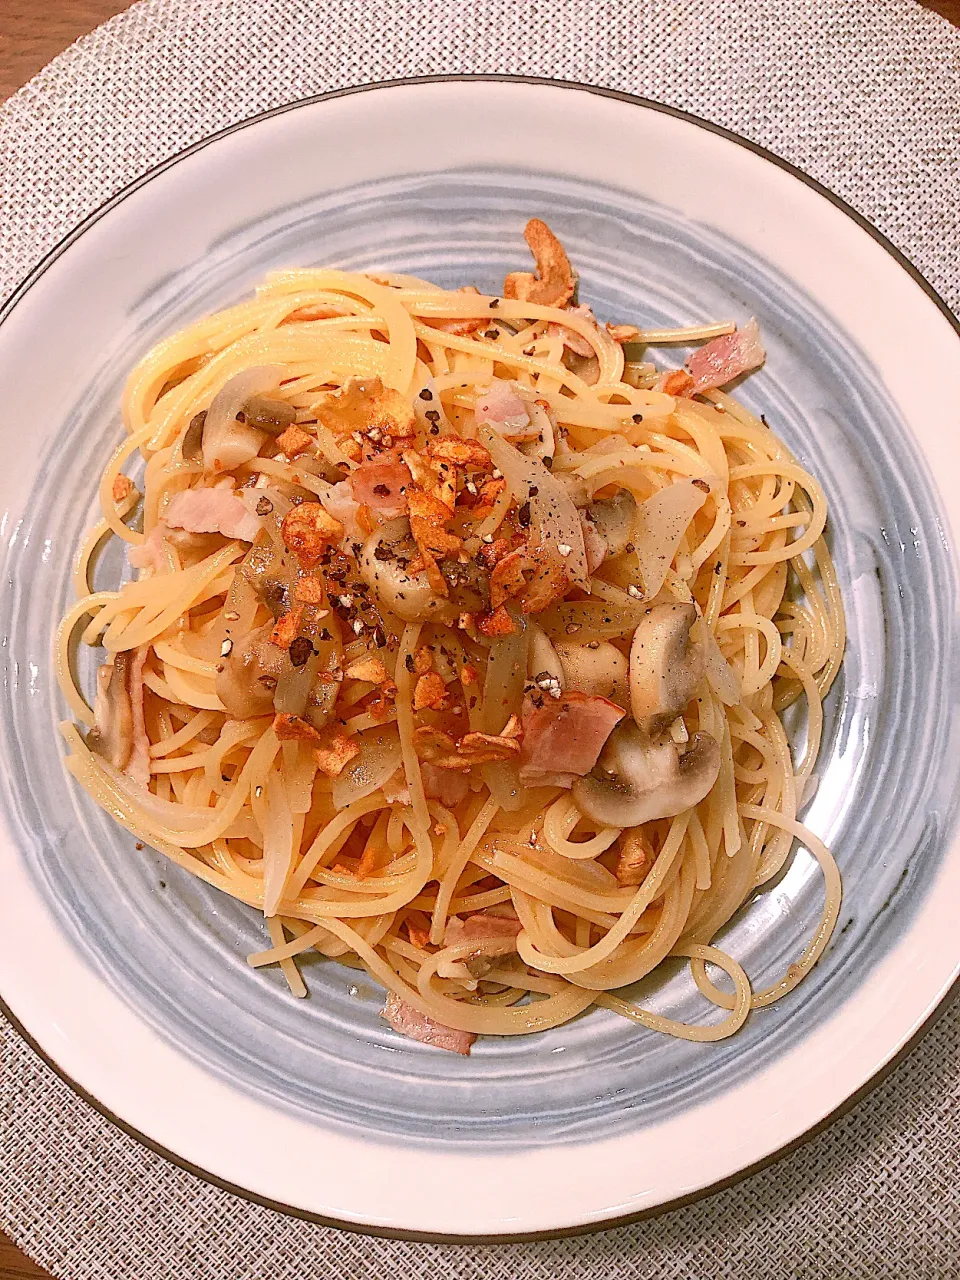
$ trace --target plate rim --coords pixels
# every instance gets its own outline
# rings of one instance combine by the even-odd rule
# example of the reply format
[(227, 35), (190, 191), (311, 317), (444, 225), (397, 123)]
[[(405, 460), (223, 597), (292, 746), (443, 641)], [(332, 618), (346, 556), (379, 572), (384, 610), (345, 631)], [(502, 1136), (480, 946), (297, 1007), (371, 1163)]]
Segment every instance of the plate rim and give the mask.
[[(129, 1137), (178, 1168), (245, 1201), (303, 1221), (375, 1237), (444, 1244), (477, 1244), (533, 1242), (591, 1234), (653, 1218), (703, 1200), (769, 1167), (806, 1144), (852, 1110), (906, 1058), (960, 995), (960, 977), (956, 978), (914, 1033), (863, 1084), (808, 1129), (752, 1164), (691, 1193), (637, 1211), (539, 1231), (468, 1234), (417, 1231), (345, 1220), (316, 1213), (261, 1195), (202, 1168), (155, 1141), (124, 1120), (71, 1077), (37, 1041), (0, 996), (0, 1013), (21, 1039), (81, 1099)], [(653, 111), (685, 122), (734, 143), (793, 176), (837, 208), (870, 236), (923, 291), (960, 339), (960, 319), (910, 259), (866, 217), (828, 187), (776, 153), (730, 129), (678, 107), (629, 92), (566, 79), (499, 73), (452, 73), (373, 81), (310, 95), (257, 112), (200, 138), (142, 173), (88, 213), (46, 253), (0, 306), (1, 327), (26, 295), (58, 259), (96, 223), (154, 178), (210, 145), (251, 126), (298, 109), (371, 91), (439, 84), (486, 83), (569, 89)]]

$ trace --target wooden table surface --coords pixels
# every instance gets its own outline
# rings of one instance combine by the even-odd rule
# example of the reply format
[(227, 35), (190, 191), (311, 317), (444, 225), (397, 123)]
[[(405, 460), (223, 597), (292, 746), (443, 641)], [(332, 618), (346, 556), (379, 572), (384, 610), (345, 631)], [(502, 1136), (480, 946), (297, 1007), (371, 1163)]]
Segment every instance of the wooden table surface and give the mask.
[[(14, 92), (68, 45), (104, 21), (129, 7), (129, 0), (0, 0), (0, 102)], [(0, 1232), (0, 1280), (48, 1280), (47, 1273), (40, 1270)], [(926, 6), (960, 26), (960, 0), (929, 0)]]

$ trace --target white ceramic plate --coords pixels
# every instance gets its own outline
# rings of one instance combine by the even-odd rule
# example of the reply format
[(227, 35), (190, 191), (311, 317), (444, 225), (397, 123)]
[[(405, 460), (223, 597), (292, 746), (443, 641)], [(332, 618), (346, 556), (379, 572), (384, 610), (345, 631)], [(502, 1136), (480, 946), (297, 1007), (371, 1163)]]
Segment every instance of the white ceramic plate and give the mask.
[[(44, 262), (0, 317), (1, 465), (5, 681), (0, 719), (4, 821), (0, 841), (0, 993), (9, 1013), (55, 1066), (117, 1120), (197, 1172), (280, 1207), (369, 1230), (425, 1236), (494, 1237), (584, 1228), (674, 1204), (734, 1178), (806, 1135), (866, 1086), (931, 1017), (959, 971), (960, 848), (956, 841), (958, 659), (956, 542), (960, 518), (955, 489), (939, 483), (960, 471), (960, 416), (940, 388), (960, 357), (958, 331), (932, 293), (878, 236), (817, 186), (740, 140), (653, 104), (546, 83), (458, 80), (394, 85), (324, 98), (254, 120), (190, 150), (112, 201)], [(49, 637), (66, 597), (72, 546), (93, 508), (95, 478), (120, 434), (117, 402), (124, 375), (150, 344), (198, 315), (242, 297), (268, 268), (293, 264), (379, 265), (494, 291), (505, 270), (525, 265), (522, 224), (535, 213), (554, 223), (581, 272), (581, 295), (607, 317), (650, 324), (758, 314), (769, 351), (767, 367), (742, 390), (823, 482), (831, 502), (833, 543), (851, 624), (845, 672), (829, 702), (819, 789), (805, 820), (834, 846), (846, 884), (841, 929), (811, 979), (723, 1045), (689, 1045), (640, 1031), (601, 1011), (537, 1038), (483, 1042), (466, 1061), (401, 1040), (378, 1019), (379, 993), (334, 964), (308, 966), (311, 1001), (285, 997), (276, 974), (249, 972), (243, 957), (262, 944), (262, 921), (142, 851), (72, 788), (60, 769)], [(820, 887), (809, 855), (800, 850), (787, 877), (746, 906), (724, 935), (757, 982), (782, 971), (816, 920)], [(680, 973), (645, 983), (638, 996), (674, 1016), (701, 1017), (692, 987)]]

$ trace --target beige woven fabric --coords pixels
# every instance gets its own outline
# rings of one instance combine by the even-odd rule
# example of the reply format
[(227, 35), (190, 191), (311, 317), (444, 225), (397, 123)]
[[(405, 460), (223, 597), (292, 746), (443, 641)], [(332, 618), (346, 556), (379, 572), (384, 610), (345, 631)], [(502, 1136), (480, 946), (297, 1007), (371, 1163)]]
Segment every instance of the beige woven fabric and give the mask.
[[(0, 298), (81, 218), (134, 178), (191, 142), (267, 107), (341, 86), (412, 75), (481, 71), (550, 76), (619, 88), (671, 103), (728, 126), (794, 162), (850, 201), (905, 251), (956, 310), (960, 308), (960, 31), (906, 0), (489, 0), (143, 0), (61, 56), (0, 111)], [(453, 1247), (379, 1241), (305, 1224), (236, 1199), (172, 1167), (112, 1127), (57, 1079), (7, 1025), (0, 1022), (0, 1225), (61, 1280), (261, 1280), (350, 1280), (440, 1275), (451, 1280), (689, 1280), (694, 1277), (946, 1280), (960, 1275), (960, 1006), (953, 1007), (899, 1070), (848, 1116), (782, 1163), (698, 1205), (594, 1237), (528, 1245)]]

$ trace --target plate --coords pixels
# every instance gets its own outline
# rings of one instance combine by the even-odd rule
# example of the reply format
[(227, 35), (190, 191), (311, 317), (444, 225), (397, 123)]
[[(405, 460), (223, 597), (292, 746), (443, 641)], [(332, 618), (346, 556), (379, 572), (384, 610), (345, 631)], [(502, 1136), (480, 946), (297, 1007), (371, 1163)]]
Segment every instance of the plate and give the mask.
[[(957, 327), (933, 293), (875, 232), (811, 181), (738, 138), (651, 103), (549, 83), (466, 79), (393, 84), (314, 100), (258, 118), (190, 149), (108, 203), (50, 256), (6, 307), (0, 329), (4, 662), (0, 749), (3, 825), (0, 835), (0, 993), (12, 1017), (59, 1071), (125, 1127), (196, 1172), (280, 1208), (367, 1230), (424, 1237), (505, 1237), (587, 1228), (675, 1204), (735, 1178), (809, 1133), (863, 1088), (930, 1018), (957, 975), (956, 904), (960, 900), (957, 567), (960, 418), (940, 388), (960, 357)], [(526, 264), (522, 226), (534, 214), (547, 215), (581, 272), (581, 294), (602, 316), (650, 327), (756, 314), (769, 351), (767, 366), (741, 389), (825, 487), (851, 634), (842, 676), (828, 700), (818, 787), (804, 820), (835, 849), (846, 891), (837, 935), (810, 979), (718, 1045), (667, 1040), (599, 1010), (539, 1037), (487, 1039), (465, 1060), (399, 1039), (378, 1016), (383, 994), (354, 971), (318, 961), (305, 966), (312, 999), (294, 1002), (277, 972), (252, 973), (244, 958), (265, 944), (262, 920), (132, 843), (63, 773), (56, 723), (65, 713), (52, 681), (51, 634), (68, 597), (71, 554), (93, 511), (95, 479), (121, 433), (118, 402), (126, 372), (162, 336), (245, 295), (267, 270), (289, 264), (392, 269), (495, 292), (506, 270)], [(812, 857), (799, 849), (787, 875), (744, 907), (722, 936), (758, 985), (782, 973), (815, 924), (822, 890)], [(681, 969), (644, 982), (636, 997), (678, 1018), (710, 1017)], [(120, 567), (107, 556), (101, 581)]]

